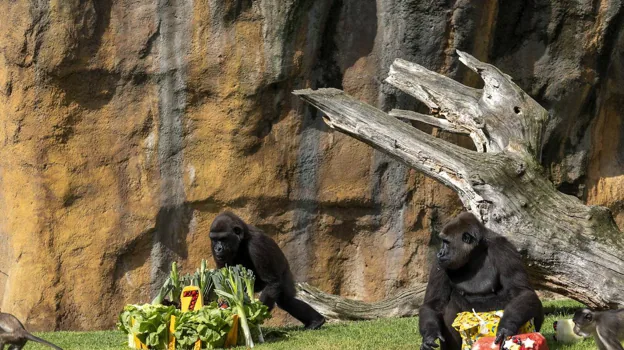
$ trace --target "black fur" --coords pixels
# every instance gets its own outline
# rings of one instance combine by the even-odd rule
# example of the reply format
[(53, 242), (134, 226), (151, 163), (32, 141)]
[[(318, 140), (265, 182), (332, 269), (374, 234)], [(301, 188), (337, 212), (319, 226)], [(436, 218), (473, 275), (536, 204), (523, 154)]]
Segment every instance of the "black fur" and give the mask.
[(277, 244), (269, 237), (256, 227), (247, 224), (232, 212), (224, 212), (217, 216), (211, 225), (210, 234), (213, 257), (218, 268), (228, 265), (235, 265), (239, 264), (253, 271), (256, 277), (255, 288), (256, 292), (262, 291), (260, 300), (272, 310), (275, 304), (303, 323), (306, 329), (316, 329), (323, 325), (325, 321), (324, 317), (304, 302), (295, 298), (296, 292), (294, 281), (287, 259)]
[(593, 336), (596, 344), (599, 350), (623, 350), (621, 343), (624, 339), (624, 309), (603, 311), (594, 311), (585, 308), (577, 311), (573, 317), (574, 327), (574, 332), (578, 335), (585, 337)]
[(533, 318), (538, 331), (541, 327), (544, 318), (542, 304), (531, 286), (520, 255), (511, 243), (507, 239), (488, 229), (471, 213), (462, 213), (446, 225), (440, 234), (443, 244), (432, 267), (426, 292), (424, 302), (419, 311), (419, 327), (423, 340), (421, 348), (428, 350), (437, 346), (434, 341), (440, 337), (441, 349), (460, 350), (461, 338), (459, 334), (451, 325), (458, 312), (472, 311), (481, 312), (503, 309), (504, 314), (498, 327), (497, 342), (502, 345), (505, 337), (517, 334), (519, 328)]

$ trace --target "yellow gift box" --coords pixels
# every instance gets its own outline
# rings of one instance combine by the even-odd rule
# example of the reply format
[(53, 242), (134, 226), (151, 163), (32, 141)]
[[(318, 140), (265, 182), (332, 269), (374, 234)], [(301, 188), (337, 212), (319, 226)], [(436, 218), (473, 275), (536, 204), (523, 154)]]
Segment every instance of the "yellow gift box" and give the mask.
[[(498, 325), (503, 315), (503, 310), (476, 313), (474, 310), (471, 312), (464, 312), (458, 313), (452, 325), (460, 334), (462, 341), (462, 350), (471, 350), (473, 345), (479, 338), (486, 337), (492, 337), (496, 336)], [(519, 334), (530, 333), (535, 332), (535, 327), (532, 319), (520, 328)]]

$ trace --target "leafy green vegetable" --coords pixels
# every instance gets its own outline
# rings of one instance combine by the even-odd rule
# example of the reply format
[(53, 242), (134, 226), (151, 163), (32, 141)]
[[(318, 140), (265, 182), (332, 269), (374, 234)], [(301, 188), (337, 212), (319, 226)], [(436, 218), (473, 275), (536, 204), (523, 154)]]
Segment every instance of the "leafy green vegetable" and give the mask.
[(180, 276), (177, 267), (177, 263), (173, 262), (170, 274), (163, 284), (157, 296), (153, 299), (152, 304), (162, 304), (166, 298), (171, 302), (175, 303), (179, 302), (181, 293), (184, 287), (189, 286), (198, 286), (202, 294), (202, 300), (206, 301), (210, 300), (210, 295), (214, 288), (212, 277), (214, 270), (208, 270), (206, 267), (206, 260), (202, 258), (201, 267), (199, 267), (194, 274), (187, 274)]
[(239, 265), (239, 272), (240, 276), (244, 283), (247, 300), (250, 301), (254, 300), (254, 289), (255, 277), (252, 270), (247, 269)]
[(244, 311), (249, 323), (252, 327), (253, 332), (261, 342), (265, 342), (260, 327), (264, 320), (271, 317), (267, 306), (254, 298), (254, 289), (255, 277), (252, 271), (241, 267), (240, 273), (242, 278), (245, 283), (246, 299), (245, 298)]
[(214, 288), (214, 284), (212, 279), (212, 275), (216, 272), (213, 270), (206, 270), (206, 260), (202, 259), (201, 263), (200, 268), (197, 272), (199, 275), (199, 282), (198, 286), (202, 292), (203, 300), (208, 301), (210, 298), (210, 294)]
[[(239, 316), (241, 327), (244, 335), (246, 347), (254, 347), (252, 335), (249, 324), (252, 319), (250, 316), (253, 316), (253, 321), (260, 322), (268, 317), (268, 308), (259, 306), (260, 302), (256, 302), (253, 295), (255, 279), (252, 271), (247, 269), (240, 265), (222, 268), (212, 275), (215, 286), (215, 292), (227, 301), (234, 311)], [(254, 324), (259, 326), (259, 323)]]
[(173, 261), (170, 274), (165, 281), (159, 292), (156, 297), (152, 300), (151, 304), (157, 305), (162, 304), (167, 296), (170, 301), (174, 302), (180, 299), (181, 291), (185, 285), (182, 285), (178, 272), (177, 267), (177, 263)]
[[(243, 336), (239, 336), (239, 340), (250, 347), (254, 346), (253, 339), (263, 339), (260, 325), (271, 316), (267, 307), (254, 297), (254, 289), (255, 277), (252, 271), (238, 265), (215, 270), (207, 270), (206, 261), (202, 260), (201, 266), (192, 274), (179, 275), (175, 261), (172, 265), (170, 274), (151, 304), (126, 306), (119, 317), (118, 329), (130, 334), (135, 334), (140, 341), (153, 348), (165, 348), (167, 342), (169, 322), (172, 314), (176, 316), (175, 331), (176, 341), (181, 349), (191, 348), (199, 338), (206, 347), (211, 348), (223, 346), (226, 336), (233, 324), (233, 314), (238, 315)], [(198, 310), (182, 313), (173, 306), (160, 305), (167, 300), (178, 305), (183, 287), (193, 285), (199, 287), (203, 297), (204, 303), (208, 305)], [(214, 301), (217, 297), (225, 301), (229, 307), (223, 309)]]
[(176, 301), (180, 300), (180, 298), (183, 287), (180, 280), (177, 267), (177, 263), (174, 261), (172, 264), (172, 268), (170, 274), (172, 288), (170, 292), (170, 300), (175, 302)]
[(159, 305), (162, 304), (166, 296), (170, 293), (173, 288), (173, 284), (170, 275), (165, 281), (159, 292), (156, 297), (152, 300), (151, 304), (155, 305)]
[(176, 340), (176, 348), (185, 349), (191, 349), (197, 340), (202, 340), (202, 348), (207, 348), (209, 349), (223, 347), (227, 334), (231, 328), (233, 323), (233, 318), (232, 311), (228, 309), (221, 309), (214, 302), (197, 310), (181, 313), (179, 317), (176, 317), (176, 321), (174, 333)]
[(268, 307), (258, 300), (253, 300), (245, 304), (244, 307), (245, 314), (249, 323), (252, 325), (257, 326), (261, 325), (265, 320), (270, 318), (272, 314), (268, 311)]
[(142, 305), (126, 305), (119, 317), (118, 328), (126, 333), (135, 335), (143, 343), (150, 347), (166, 347), (168, 338), (168, 326), (171, 315), (177, 313), (176, 309), (172, 306), (168, 306), (146, 304)]

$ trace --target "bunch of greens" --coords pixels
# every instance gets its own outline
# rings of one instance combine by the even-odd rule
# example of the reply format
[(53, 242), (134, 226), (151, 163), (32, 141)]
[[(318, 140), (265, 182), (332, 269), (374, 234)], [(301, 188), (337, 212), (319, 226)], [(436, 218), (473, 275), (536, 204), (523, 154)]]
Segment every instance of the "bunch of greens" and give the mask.
[(174, 302), (180, 299), (180, 295), (183, 288), (181, 284), (177, 268), (177, 263), (174, 261), (169, 275), (163, 284), (157, 295), (151, 303), (155, 305), (162, 304), (167, 296), (170, 301)]
[(206, 267), (206, 260), (202, 259), (200, 267), (196, 271), (191, 277), (190, 275), (191, 281), (190, 285), (198, 286), (201, 292), (204, 301), (210, 300), (210, 294), (214, 288), (212, 277), (215, 272), (214, 270), (208, 270)]
[(176, 309), (172, 306), (144, 304), (145, 305), (127, 305), (119, 316), (118, 328), (128, 334), (133, 334), (143, 343), (152, 348), (166, 348), (168, 337), (168, 328), (170, 317), (177, 313)]
[[(206, 261), (202, 260), (201, 267), (193, 274), (179, 275), (176, 262), (172, 264), (171, 272), (151, 305), (127, 305), (119, 317), (119, 328), (129, 334), (135, 334), (140, 341), (153, 348), (160, 348), (167, 343), (168, 327), (171, 315), (176, 315), (175, 330), (176, 342), (183, 348), (191, 347), (199, 339), (210, 348), (222, 346), (227, 333), (232, 327), (234, 313), (240, 318), (240, 324), (246, 346), (254, 347), (253, 337), (263, 341), (260, 325), (266, 319), (271, 317), (267, 307), (254, 297), (254, 288), (255, 278), (252, 271), (238, 265), (215, 270), (206, 270)], [(198, 310), (182, 313), (173, 306), (165, 306), (161, 305), (166, 299), (175, 304), (179, 302), (182, 289), (190, 285), (199, 287), (204, 301), (208, 305)], [(222, 308), (215, 302), (216, 298), (212, 292), (229, 307)]]
[(267, 319), (271, 317), (271, 313), (268, 311), (268, 307), (257, 299), (252, 299), (251, 301), (246, 303), (244, 306), (245, 315), (246, 315), (248, 323), (252, 326), (259, 327)]
[(209, 305), (194, 311), (185, 312), (176, 317), (174, 333), (176, 340), (176, 348), (183, 349), (191, 349), (197, 340), (202, 340), (202, 348), (206, 348), (210, 349), (223, 347), (227, 334), (231, 328), (233, 323), (232, 310), (219, 308), (214, 301)]
[(212, 277), (215, 271), (206, 269), (206, 260), (202, 259), (201, 265), (194, 274), (187, 274), (183, 276), (179, 275), (176, 262), (173, 262), (170, 274), (165, 281), (158, 294), (151, 303), (154, 304), (162, 304), (166, 298), (171, 302), (176, 303), (180, 300), (181, 293), (184, 287), (189, 286), (198, 286), (202, 294), (202, 300), (206, 301), (210, 299), (210, 294), (214, 288)]
[[(253, 300), (244, 304), (244, 309), (245, 315), (247, 319), (252, 339), (258, 339), (260, 343), (264, 343), (264, 337), (260, 325), (267, 319), (271, 317), (268, 307), (258, 300)], [(239, 330), (238, 345), (246, 345), (246, 338), (240, 336), (241, 327)], [(242, 340), (245, 339), (245, 342)]]
[[(268, 308), (254, 298), (254, 288), (255, 278), (252, 271), (238, 265), (223, 268), (217, 271), (213, 276), (216, 294), (225, 299), (240, 319), (241, 328), (244, 334), (245, 341), (245, 345), (249, 347), (254, 347), (252, 336), (249, 325), (251, 323), (256, 326), (259, 332), (259, 325), (265, 319), (269, 317)], [(261, 332), (258, 336), (262, 337)]]

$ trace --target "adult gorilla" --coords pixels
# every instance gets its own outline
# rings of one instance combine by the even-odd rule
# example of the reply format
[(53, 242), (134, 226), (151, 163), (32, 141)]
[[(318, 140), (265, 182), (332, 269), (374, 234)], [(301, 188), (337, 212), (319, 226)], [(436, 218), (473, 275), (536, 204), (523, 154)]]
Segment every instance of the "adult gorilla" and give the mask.
[(503, 309), (504, 313), (497, 330), (496, 343), (502, 346), (506, 337), (517, 334), (521, 326), (533, 318), (538, 332), (544, 320), (542, 304), (530, 284), (520, 255), (515, 248), (507, 239), (488, 229), (472, 213), (462, 213), (444, 227), (440, 235), (442, 246), (437, 255), (437, 262), (432, 266), (425, 296), (424, 302), (419, 311), (419, 326), (423, 341), (421, 350), (429, 350), (438, 346), (435, 342), (438, 338), (443, 349), (461, 349), (461, 336), (451, 325), (459, 312), (470, 311), (483, 312)]
[(295, 298), (296, 292), (293, 277), (287, 260), (280, 248), (273, 240), (256, 227), (247, 224), (232, 212), (225, 212), (218, 215), (213, 222), (210, 229), (210, 235), (213, 257), (218, 269), (228, 265), (241, 265), (253, 271), (256, 277), (255, 286), (255, 292), (262, 291), (260, 299), (271, 311), (275, 304), (303, 323), (306, 329), (316, 329), (323, 325), (325, 321), (324, 317), (304, 302)]

